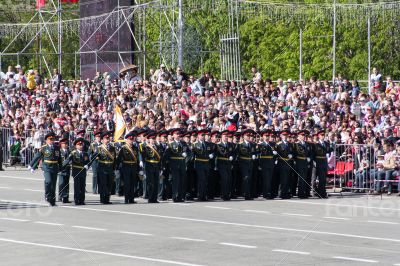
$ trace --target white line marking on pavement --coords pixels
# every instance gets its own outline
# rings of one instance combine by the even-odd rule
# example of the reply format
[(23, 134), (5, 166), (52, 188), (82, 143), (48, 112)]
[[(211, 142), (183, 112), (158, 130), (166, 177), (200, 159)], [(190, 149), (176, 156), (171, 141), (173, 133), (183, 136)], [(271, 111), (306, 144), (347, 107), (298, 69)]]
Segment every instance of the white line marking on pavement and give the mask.
[(233, 208), (224, 207), (214, 206), (203, 206), (207, 208), (218, 209), (229, 210)]
[(282, 215), (297, 216), (306, 217), (310, 217), (313, 215), (305, 214), (291, 213), (282, 213)]
[(245, 245), (232, 243), (231, 243), (222, 242), (218, 244), (229, 246), (239, 247), (244, 248), (255, 249), (258, 247), (256, 246)]
[(7, 189), (7, 190), (12, 188), (8, 187), (0, 187), (0, 189)]
[(65, 225), (63, 224), (57, 223), (45, 222), (39, 221), (38, 221), (34, 222), (34, 223), (46, 225), (61, 226)]
[(311, 202), (307, 201), (287, 200), (279, 200), (279, 202), (300, 204), (304, 204), (319, 205), (325, 206), (344, 207), (359, 208), (372, 209), (387, 210), (400, 211), (400, 209), (395, 208), (379, 207), (369, 206), (355, 205), (341, 204), (325, 203)]
[(159, 259), (147, 257), (129, 255), (117, 253), (106, 252), (94, 250), (76, 248), (61, 246), (44, 244), (32, 242), (21, 241), (3, 238), (0, 238), (0, 241), (11, 243), (27, 245), (43, 247), (50, 248), (66, 250), (82, 252), (89, 253), (105, 255), (117, 257), (120, 257), (133, 259), (145, 261), (157, 262), (167, 264), (172, 264), (186, 266), (203, 266), (201, 265), (195, 264), (176, 261)]
[(24, 177), (14, 176), (0, 175), (0, 178), (4, 178), (2, 177), (7, 178), (14, 179), (29, 180), (40, 181), (44, 181), (44, 179), (36, 178), (32, 178)]
[(197, 239), (182, 237), (171, 237), (169, 238), (180, 240), (190, 241), (199, 242), (205, 242), (206, 240), (201, 239)]
[(47, 207), (49, 206), (47, 202), (47, 204), (38, 202), (34, 202), (22, 201), (10, 200), (4, 199), (0, 199), (1, 202), (14, 203), (18, 203), (27, 204), (34, 205), (47, 206)]
[(43, 190), (33, 189), (24, 189), (24, 191), (28, 191), (37, 192), (45, 192)]
[(140, 213), (124, 211), (101, 209), (90, 208), (86, 207), (84, 208), (73, 206), (61, 206), (58, 208), (67, 208), (79, 210), (84, 211), (92, 211), (110, 213), (114, 213), (139, 216), (150, 217), (175, 220), (195, 222), (210, 224), (227, 225), (242, 227), (251, 228), (258, 228), (274, 230), (280, 231), (297, 232), (324, 235), (338, 236), (352, 238), (375, 240), (390, 242), (400, 243), (400, 239), (386, 238), (359, 235), (340, 233), (324, 231), (309, 230), (305, 229), (300, 229), (280, 227), (259, 225), (228, 222), (213, 220), (197, 219), (193, 218), (179, 217), (174, 216), (160, 215), (144, 213)]
[(125, 231), (119, 231), (119, 233), (126, 234), (134, 235), (147, 236), (152, 236), (152, 234), (144, 233), (133, 232)]
[(265, 214), (269, 214), (272, 212), (267, 211), (263, 211), (257, 210), (248, 209), (246, 210), (242, 210), (246, 212), (261, 213)]
[(80, 226), (72, 226), (73, 228), (86, 229), (90, 230), (103, 231), (107, 231), (107, 229), (99, 228), (92, 227)]
[(337, 217), (333, 217), (327, 216), (322, 218), (327, 219), (342, 220), (351, 220), (349, 218)]
[(369, 220), (366, 222), (370, 223), (374, 223), (385, 224), (397, 225), (400, 223), (393, 222), (381, 221), (377, 221)]
[(379, 261), (365, 259), (357, 258), (345, 257), (337, 256), (332, 258), (337, 259), (343, 260), (354, 261), (361, 262), (370, 263), (378, 263)]
[(290, 253), (302, 255), (310, 255), (310, 253), (308, 252), (297, 251), (291, 250), (278, 249), (274, 249), (271, 251), (275, 252)]
[(31, 220), (28, 220), (24, 219), (10, 218), (0, 218), (1, 220), (5, 220), (19, 222), (27, 222)]

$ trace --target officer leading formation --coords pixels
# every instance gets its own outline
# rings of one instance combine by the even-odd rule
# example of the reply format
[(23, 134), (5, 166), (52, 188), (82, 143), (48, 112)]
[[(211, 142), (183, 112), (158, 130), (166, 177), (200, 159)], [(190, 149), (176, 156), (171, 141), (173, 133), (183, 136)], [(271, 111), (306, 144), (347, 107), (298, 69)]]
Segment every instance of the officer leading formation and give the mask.
[[(94, 133), (95, 140), (91, 143), (83, 138), (77, 138), (74, 142), (74, 149), (69, 149), (66, 139), (61, 139), (57, 144), (55, 133), (50, 133), (45, 136), (46, 143), (35, 155), (29, 167), (32, 172), (41, 164), (45, 182), (45, 199), (52, 206), (56, 206), (56, 185), (58, 176), (58, 199), (63, 203), (69, 203), (69, 183), (74, 182), (74, 205), (85, 205), (85, 197), (87, 172), (92, 166), (93, 178), (92, 192), (99, 195), (101, 204), (111, 204), (110, 197), (115, 194), (124, 195), (126, 205), (136, 203), (135, 198), (142, 197), (150, 203), (156, 203), (170, 199), (174, 202), (182, 202), (190, 200), (207, 201), (219, 197), (224, 201), (242, 197), (246, 200), (262, 197), (268, 200), (278, 198), (289, 199), (295, 196), (303, 200), (312, 196), (327, 199), (326, 186), (327, 159), (332, 151), (331, 147), (325, 140), (325, 132), (321, 131), (313, 135), (305, 130), (294, 133), (286, 130), (278, 132), (267, 130), (259, 132), (247, 129), (240, 132), (199, 130), (187, 131), (177, 128), (157, 132), (149, 130), (137, 129), (126, 134), (124, 140), (117, 142), (110, 142), (113, 132), (107, 131)], [(313, 171), (315, 175), (314, 181), (311, 179)]]

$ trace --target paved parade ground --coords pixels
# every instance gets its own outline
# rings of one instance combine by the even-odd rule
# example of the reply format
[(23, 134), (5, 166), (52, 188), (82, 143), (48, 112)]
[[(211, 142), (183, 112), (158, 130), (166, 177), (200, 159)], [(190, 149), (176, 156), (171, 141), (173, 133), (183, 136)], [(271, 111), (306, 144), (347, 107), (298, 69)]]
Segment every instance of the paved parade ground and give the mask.
[(99, 196), (87, 193), (85, 206), (57, 203), (58, 207), (49, 207), (43, 200), (43, 179), (39, 170), (33, 173), (11, 169), (0, 173), (0, 265), (224, 265), (365, 265), (369, 264), (390, 265), (400, 265), (400, 197), (394, 196), (386, 197), (361, 195), (344, 197), (334, 196), (327, 200), (308, 199), (278, 200), (267, 201), (259, 199), (252, 201), (233, 200), (229, 202), (222, 201), (181, 203), (162, 202), (158, 204), (149, 204), (138, 198), (138, 204), (130, 205), (123, 204), (123, 198), (112, 196), (113, 205), (99, 205)]

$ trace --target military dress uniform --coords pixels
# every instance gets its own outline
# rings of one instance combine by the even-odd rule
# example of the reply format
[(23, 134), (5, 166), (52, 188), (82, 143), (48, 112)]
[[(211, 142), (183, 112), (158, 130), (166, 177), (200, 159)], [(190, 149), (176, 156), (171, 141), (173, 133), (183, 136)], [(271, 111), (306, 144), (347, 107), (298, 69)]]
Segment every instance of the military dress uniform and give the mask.
[[(117, 156), (117, 164), (119, 167), (121, 177), (124, 182), (125, 203), (135, 203), (134, 199), (134, 195), (135, 189), (137, 185), (138, 180), (139, 164), (139, 148), (134, 142), (131, 146), (125, 143), (120, 150)], [(126, 138), (133, 136), (128, 134)]]
[[(114, 171), (116, 162), (115, 163), (116, 155), (115, 147), (110, 144), (107, 145), (103, 144), (98, 147), (98, 153), (96, 157), (99, 163), (98, 166), (98, 182), (99, 186), (100, 202), (104, 204), (111, 204), (110, 199), (111, 192), (113, 181), (115, 177)], [(111, 135), (111, 133), (102, 133), (102, 138), (106, 137)]]
[(186, 174), (187, 178), (185, 183), (186, 195), (186, 199), (189, 200), (193, 200), (196, 196), (196, 191), (199, 191), (196, 189), (196, 185), (197, 175), (196, 177), (197, 172), (195, 169), (195, 157), (193, 151), (194, 147), (194, 143), (190, 142), (186, 144), (188, 145), (190, 151), (191, 151), (185, 159), (186, 160), (187, 168)]
[[(252, 188), (253, 162), (256, 158), (256, 147), (255, 143), (244, 141), (239, 145), (237, 153), (238, 153), (239, 166), (243, 180), (243, 193), (246, 200), (252, 200), (253, 198)], [(254, 134), (255, 132), (251, 130), (245, 130), (242, 134)]]
[[(160, 146), (155, 145), (151, 145), (148, 143), (144, 143), (141, 147), (142, 157), (144, 161), (145, 166), (146, 178), (146, 185), (148, 200), (149, 203), (158, 203), (157, 199), (158, 197), (158, 188), (160, 175), (162, 167), (162, 162), (161, 153), (162, 151)], [(156, 133), (151, 133), (146, 137), (150, 139), (156, 137)]]
[[(278, 155), (278, 165), (281, 188), (281, 190), (280, 197), (283, 199), (287, 199), (291, 198), (290, 189), (290, 174), (292, 170), (291, 165), (289, 161), (293, 155), (293, 151), (292, 147), (290, 143), (286, 141), (281, 141), (277, 143), (276, 148)], [(282, 134), (288, 134), (284, 132), (283, 132)]]
[[(313, 158), (316, 164), (316, 176), (318, 179), (318, 185), (316, 189), (317, 194), (316, 196), (320, 198), (327, 198), (326, 187), (326, 176), (328, 168), (327, 154), (331, 152), (329, 143), (325, 141), (319, 141), (314, 144), (314, 158)], [(319, 132), (319, 134), (320, 134), (325, 132)]]
[[(99, 193), (98, 192), (98, 158), (97, 158), (92, 161), (92, 165), (91, 165), (93, 177), (92, 178), (92, 192), (95, 194)], [(95, 141), (90, 145), (89, 150), (89, 154), (91, 161), (98, 152), (98, 147), (103, 144), (100, 142)], [(97, 132), (96, 131), (95, 136), (101, 134), (100, 132)]]
[[(186, 169), (186, 165), (185, 158), (189, 155), (189, 150), (187, 145), (185, 145), (180, 141), (175, 141), (175, 140), (169, 143), (165, 152), (165, 160), (169, 163), (170, 167), (170, 172), (172, 180), (172, 198), (174, 202), (184, 202), (185, 190)], [(171, 131), (172, 135), (175, 131)]]
[[(214, 159), (210, 159), (210, 169), (208, 179), (208, 187), (207, 192), (208, 190), (208, 194), (207, 198), (212, 201), (214, 198), (219, 196), (220, 192), (220, 180), (219, 173), (217, 167), (217, 161), (215, 157)], [(216, 151), (217, 147), (217, 143), (211, 142), (208, 143), (210, 144), (212, 150)], [(216, 131), (211, 133), (211, 136), (216, 135), (214, 134), (220, 133)]]
[[(69, 148), (65, 149), (60, 149), (62, 168), (58, 175), (59, 185), (59, 199), (64, 203), (69, 203), (69, 182), (71, 171), (71, 166), (68, 164), (64, 165), (64, 160), (65, 162), (68, 158), (70, 154), (70, 152)], [(64, 140), (60, 140), (60, 144), (63, 141), (67, 141), (66, 139)]]
[[(293, 152), (294, 160), (296, 163), (295, 167), (296, 171), (296, 175), (298, 175), (298, 198), (308, 198), (307, 190), (310, 191), (310, 184), (308, 181), (308, 169), (309, 163), (311, 159), (311, 148), (304, 140), (303, 142), (297, 141), (293, 146)], [(297, 189), (293, 185), (291, 189), (292, 190)], [(304, 134), (302, 131), (298, 134)]]
[[(271, 142), (262, 141), (258, 146), (259, 154), (260, 154), (259, 163), (261, 169), (262, 181), (262, 188), (263, 197), (267, 199), (273, 199), (275, 196), (273, 192), (272, 185), (273, 178), (274, 174), (276, 157), (274, 152), (275, 148), (275, 143)], [(271, 134), (268, 132), (265, 132), (261, 135), (267, 134)]]
[[(72, 175), (74, 179), (74, 199), (75, 205), (85, 205), (85, 192), (86, 182), (87, 170), (90, 165), (89, 153), (83, 150), (81, 151), (74, 149), (70, 154), (67, 159), (63, 162), (63, 166), (71, 164), (72, 171)], [(87, 142), (83, 138), (79, 138), (74, 141), (74, 145), (80, 142), (83, 144)]]
[(214, 150), (212, 150), (213, 145), (208, 142), (204, 141), (198, 141), (193, 144), (192, 150), (194, 157), (194, 168), (196, 173), (197, 181), (197, 196), (199, 201), (203, 201), (207, 200), (207, 196), (208, 180), (210, 168), (210, 159), (214, 159)]
[(220, 141), (217, 145), (216, 149), (217, 159), (217, 168), (219, 172), (221, 183), (221, 200), (230, 200), (232, 196), (232, 166), (235, 156), (235, 151), (233, 143), (225, 142)]
[[(51, 206), (55, 206), (56, 197), (55, 193), (58, 173), (61, 166), (61, 159), (60, 148), (54, 144), (50, 145), (46, 144), (41, 147), (32, 160), (29, 167), (33, 170), (37, 168), (40, 160), (42, 160), (42, 169), (44, 174), (45, 192), (45, 198), (47, 202), (49, 202)], [(55, 138), (55, 133), (50, 133), (45, 136), (45, 139), (51, 138)]]
[[(169, 167), (163, 164), (162, 169), (162, 175), (160, 176), (158, 192), (158, 199), (161, 200), (167, 200), (170, 193), (169, 171)], [(163, 158), (167, 146), (165, 142), (161, 141), (158, 145), (158, 146), (160, 150), (160, 154), (161, 158)], [(168, 135), (168, 131), (163, 131), (159, 133), (160, 138)]]

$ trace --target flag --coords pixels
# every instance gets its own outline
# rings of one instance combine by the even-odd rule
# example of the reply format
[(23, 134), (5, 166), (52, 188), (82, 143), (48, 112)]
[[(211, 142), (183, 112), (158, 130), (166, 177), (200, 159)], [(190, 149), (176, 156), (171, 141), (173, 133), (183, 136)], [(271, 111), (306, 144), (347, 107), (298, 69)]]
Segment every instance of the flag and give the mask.
[(126, 128), (126, 126), (120, 107), (117, 105), (116, 105), (114, 110), (115, 116), (114, 121), (116, 125), (115, 127), (114, 138), (114, 142), (117, 142), (124, 133)]
[(80, 1), (78, 0), (61, 0), (62, 3), (77, 3)]
[(45, 0), (36, 0), (36, 9), (40, 9), (45, 6)]

